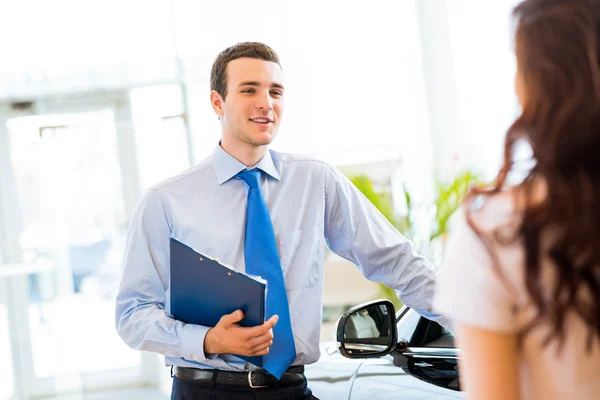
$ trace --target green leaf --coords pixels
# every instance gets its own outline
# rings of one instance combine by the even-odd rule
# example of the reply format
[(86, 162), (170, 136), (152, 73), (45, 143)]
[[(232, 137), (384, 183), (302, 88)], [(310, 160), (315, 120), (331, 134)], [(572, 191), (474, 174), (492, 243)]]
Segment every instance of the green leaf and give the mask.
[(448, 222), (453, 213), (458, 209), (464, 197), (468, 192), (472, 185), (482, 183), (477, 174), (467, 170), (457, 175), (454, 180), (448, 184), (444, 184), (436, 181), (437, 195), (434, 202), (436, 207), (436, 226), (433, 233), (430, 236), (430, 242), (436, 238), (443, 235), (448, 232)]

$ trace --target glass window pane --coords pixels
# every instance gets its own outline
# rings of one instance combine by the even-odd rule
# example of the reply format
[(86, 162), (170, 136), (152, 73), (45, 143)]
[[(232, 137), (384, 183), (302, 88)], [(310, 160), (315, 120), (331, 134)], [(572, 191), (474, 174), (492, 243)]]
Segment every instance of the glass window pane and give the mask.
[(2, 384), (0, 384), (0, 399), (2, 400), (11, 398), (14, 390), (12, 356), (12, 352), (10, 346), (8, 326), (7, 312), (5, 304), (2, 303), (0, 298), (0, 353), (3, 359), (0, 363), (0, 375), (2, 378)]
[(146, 188), (185, 170), (190, 167), (187, 136), (183, 112), (181, 91), (178, 85), (164, 85), (135, 89), (130, 92), (133, 119), (136, 135), (137, 154), (142, 187)]
[(11, 143), (11, 162), (14, 173), (23, 225), (20, 244), (23, 249), (24, 262), (32, 264), (47, 264), (52, 266), (49, 271), (32, 276), (29, 281), (30, 295), (28, 313), (35, 374), (36, 378), (60, 376), (136, 366), (140, 365), (140, 353), (129, 349), (119, 338), (114, 328), (114, 299), (119, 282), (121, 260), (126, 236), (120, 170), (117, 154), (116, 134), (113, 110), (105, 110), (73, 114), (44, 115), (10, 119), (7, 124)]
[(3, 56), (0, 65), (0, 93), (7, 98), (35, 98), (44, 93), (76, 91), (90, 91), (95, 89), (120, 88), (128, 85), (160, 80), (175, 79), (175, 51), (173, 39), (172, 20), (169, 0), (150, 1), (136, 0), (123, 1), (117, 0), (90, 1), (68, 0), (20, 0), (16, 1), (2, 1), (0, 19), (0, 52)]

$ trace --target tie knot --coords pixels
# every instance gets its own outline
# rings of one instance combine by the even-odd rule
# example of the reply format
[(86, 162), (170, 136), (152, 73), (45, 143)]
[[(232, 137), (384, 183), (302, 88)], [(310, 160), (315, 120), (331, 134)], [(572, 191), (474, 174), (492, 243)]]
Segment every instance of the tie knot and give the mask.
[(254, 169), (250, 170), (244, 170), (238, 173), (237, 176), (241, 178), (243, 180), (248, 184), (250, 188), (254, 188), (259, 187), (259, 184), (261, 175), (261, 171), (258, 169)]

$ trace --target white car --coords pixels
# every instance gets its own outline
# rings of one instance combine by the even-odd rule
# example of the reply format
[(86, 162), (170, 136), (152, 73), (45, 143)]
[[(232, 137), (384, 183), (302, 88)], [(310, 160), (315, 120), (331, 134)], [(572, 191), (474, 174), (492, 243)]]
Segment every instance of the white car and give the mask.
[(353, 400), (416, 399), (446, 399), (465, 398), (464, 393), (460, 392), (458, 368), (458, 359), (460, 352), (454, 345), (454, 339), (451, 333), (443, 329), (440, 325), (421, 316), (407, 306), (395, 313), (393, 304), (387, 300), (376, 300), (355, 307), (341, 315), (337, 323), (336, 332), (337, 342), (322, 343), (322, 356), (318, 362), (307, 366), (305, 372), (309, 385), (315, 396), (322, 400), (332, 400), (349, 399)]

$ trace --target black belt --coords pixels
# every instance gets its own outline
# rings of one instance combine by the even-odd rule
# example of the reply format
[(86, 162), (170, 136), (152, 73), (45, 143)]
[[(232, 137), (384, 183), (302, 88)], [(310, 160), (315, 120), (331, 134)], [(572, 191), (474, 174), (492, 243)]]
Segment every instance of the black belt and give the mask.
[[(190, 368), (186, 367), (174, 366), (175, 376), (180, 379), (198, 383), (212, 383), (237, 386), (243, 386), (253, 388), (260, 388), (280, 386), (293, 386), (302, 384), (305, 380), (303, 366), (290, 367), (282, 376), (283, 377), (279, 380), (265, 370), (253, 370), (241, 372), (219, 370)], [(214, 376), (216, 373), (216, 380)]]

